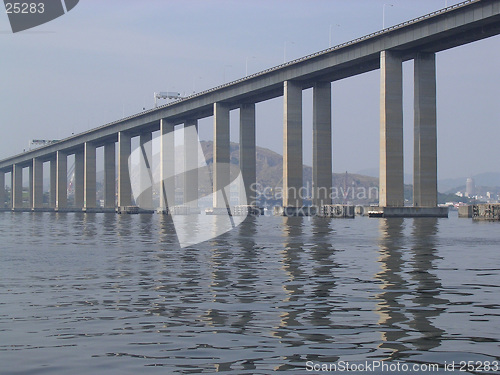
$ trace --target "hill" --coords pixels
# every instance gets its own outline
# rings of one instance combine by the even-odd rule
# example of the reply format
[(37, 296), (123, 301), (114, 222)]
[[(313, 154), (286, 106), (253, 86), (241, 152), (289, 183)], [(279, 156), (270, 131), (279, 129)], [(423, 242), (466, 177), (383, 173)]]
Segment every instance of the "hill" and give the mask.
[[(378, 178), (358, 174), (342, 173), (333, 173), (332, 177), (333, 195), (335, 203), (350, 202), (354, 203), (367, 204), (378, 202), (378, 197), (374, 192), (374, 188), (378, 188)], [(269, 188), (274, 191), (282, 189), (283, 163), (283, 156), (266, 148), (256, 147), (256, 164), (257, 182), (261, 189)], [(213, 141), (201, 141), (201, 146), (210, 169), (213, 163)], [(304, 186), (309, 195), (312, 184), (312, 166), (303, 165), (303, 170)], [(230, 160), (232, 165), (239, 165), (239, 144), (231, 142), (230, 147)]]

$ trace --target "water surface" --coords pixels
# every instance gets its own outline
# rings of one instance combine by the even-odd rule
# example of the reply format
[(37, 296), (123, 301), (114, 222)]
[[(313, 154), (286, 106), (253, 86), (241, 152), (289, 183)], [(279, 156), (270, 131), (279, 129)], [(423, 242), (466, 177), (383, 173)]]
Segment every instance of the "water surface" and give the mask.
[(210, 241), (183, 249), (179, 247), (170, 218), (157, 215), (132, 215), (53, 213), (0, 213), (0, 374), (135, 374), (140, 373), (177, 374), (225, 372), (231, 374), (308, 373), (305, 362), (330, 363), (384, 360), (391, 362), (444, 364), (454, 361), (500, 361), (500, 223), (475, 223), (468, 219), (459, 219), (452, 213), (450, 219), (341, 219), (264, 217), (250, 218), (236, 229)]

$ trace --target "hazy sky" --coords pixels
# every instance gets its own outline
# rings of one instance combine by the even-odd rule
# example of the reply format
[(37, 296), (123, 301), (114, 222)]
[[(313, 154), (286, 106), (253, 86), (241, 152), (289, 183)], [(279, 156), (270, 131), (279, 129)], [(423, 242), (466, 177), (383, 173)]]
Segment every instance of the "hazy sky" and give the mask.
[[(12, 34), (4, 8), (0, 12), (0, 159), (22, 152), (31, 139), (60, 139), (104, 124), (153, 106), (153, 92), (160, 91), (197, 92), (244, 76), (247, 66), (249, 74), (283, 63), (285, 46), (287, 61), (329, 47), (330, 37), (333, 44), (339, 44), (381, 29), (385, 2), (385, 21), (388, 26), (443, 8), (445, 0), (238, 0), (228, 1), (194, 0), (173, 1), (167, 0), (80, 0), (79, 4), (69, 13), (49, 23), (21, 33)], [(437, 54), (438, 88), (438, 165), (440, 178), (467, 176), (483, 172), (500, 172), (498, 145), (500, 137), (500, 40), (498, 36)], [(334, 172), (357, 171), (378, 168), (379, 142), (379, 70), (333, 83)], [(282, 97), (257, 105), (257, 144), (282, 154)], [(413, 161), (413, 62), (404, 63), (405, 156), (405, 173), (411, 173)], [(304, 90), (304, 162), (310, 165), (312, 158), (312, 92)], [(200, 119), (200, 138), (212, 138), (212, 118)], [(232, 115), (232, 141), (238, 139), (236, 110)], [(459, 2), (448, 0), (448, 6)]]

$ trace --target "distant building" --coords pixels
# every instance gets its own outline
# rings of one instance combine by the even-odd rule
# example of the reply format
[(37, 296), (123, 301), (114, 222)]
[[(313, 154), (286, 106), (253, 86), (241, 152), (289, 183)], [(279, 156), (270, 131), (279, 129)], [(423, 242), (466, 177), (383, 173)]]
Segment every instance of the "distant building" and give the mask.
[(475, 182), (473, 178), (467, 178), (466, 183), (466, 187), (465, 196), (467, 197), (471, 197), (474, 195), (475, 191)]

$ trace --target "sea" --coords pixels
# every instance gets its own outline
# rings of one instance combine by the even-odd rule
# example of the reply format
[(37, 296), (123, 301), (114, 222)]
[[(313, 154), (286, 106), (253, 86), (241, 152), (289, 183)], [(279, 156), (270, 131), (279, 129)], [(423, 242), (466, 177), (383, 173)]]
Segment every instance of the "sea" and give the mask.
[(180, 248), (171, 218), (163, 215), (132, 215), (65, 213), (24, 213), (0, 212), (0, 374), (211, 374), (220, 372), (230, 374), (326, 374), (331, 373), (368, 374), (500, 374), (500, 223), (458, 218), (455, 211), (447, 218), (382, 218), (328, 219), (317, 217), (249, 217), (232, 231), (197, 245)]

